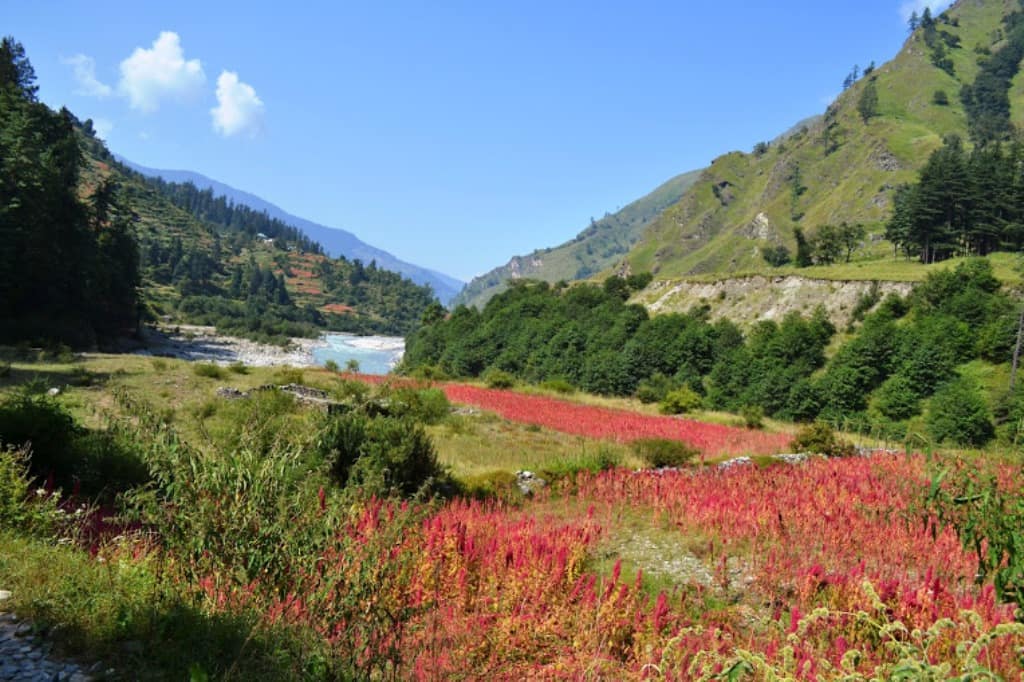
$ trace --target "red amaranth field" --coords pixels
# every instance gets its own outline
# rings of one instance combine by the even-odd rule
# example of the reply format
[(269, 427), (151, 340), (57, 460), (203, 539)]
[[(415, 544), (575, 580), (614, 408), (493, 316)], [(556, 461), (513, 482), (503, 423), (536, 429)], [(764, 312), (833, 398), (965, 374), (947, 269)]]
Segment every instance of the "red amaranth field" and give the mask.
[[(683, 441), (699, 449), (704, 455), (771, 454), (784, 451), (791, 439), (790, 435), (738, 428), (675, 417), (646, 415), (624, 410), (584, 405), (561, 399), (524, 394), (513, 391), (484, 388), (460, 383), (440, 383), (436, 386), (442, 389), (450, 402), (476, 407), (493, 412), (510, 421), (541, 426), (565, 433), (626, 443), (643, 438), (663, 438)], [(388, 376), (346, 374), (348, 378), (375, 385), (383, 383), (420, 385), (416, 381)]]
[(558, 399), (452, 383), (441, 386), (450, 401), (473, 406), (492, 411), (509, 420), (542, 426), (563, 432), (587, 437), (627, 442), (643, 438), (665, 438), (683, 441), (701, 450), (705, 455), (738, 454), (768, 454), (783, 451), (791, 438), (785, 434), (774, 434), (673, 417), (644, 415), (622, 410), (583, 405)]
[[(887, 679), (909, 659), (949, 667), (939, 676), (903, 676), (898, 679), (944, 679), (982, 666), (1003, 677), (967, 676), (973, 679), (1019, 679), (1024, 630), (1011, 624), (1013, 608), (997, 602), (991, 584), (974, 585), (974, 555), (962, 550), (951, 533), (934, 528), (933, 520), (914, 511), (927, 484), (922, 457), (874, 457), (808, 461), (802, 464), (642, 474), (619, 470), (578, 477), (574, 497), (536, 500), (523, 510), (473, 501), (453, 501), (436, 510), (396, 540), (386, 538), (394, 519), (408, 508), (372, 503), (338, 533), (338, 549), (321, 558), (316, 572), (297, 577), (290, 590), (265, 593), (256, 585), (227, 594), (205, 583), (215, 604), (270, 597), (260, 605), (271, 621), (309, 624), (342, 651), (356, 645), (369, 660), (391, 648), (402, 652), (402, 666), (389, 671), (401, 679), (729, 679), (725, 672), (741, 660), (756, 661), (755, 675), (736, 679)], [(618, 565), (606, 572), (595, 572), (586, 559), (608, 535), (643, 536), (644, 530), (619, 526), (624, 510), (652, 517), (651, 531), (672, 534), (675, 554), (705, 569), (674, 577), (672, 589), (653, 595)], [(352, 642), (352, 624), (339, 620), (335, 600), (373, 570), (373, 601), (407, 618), (374, 637)]]

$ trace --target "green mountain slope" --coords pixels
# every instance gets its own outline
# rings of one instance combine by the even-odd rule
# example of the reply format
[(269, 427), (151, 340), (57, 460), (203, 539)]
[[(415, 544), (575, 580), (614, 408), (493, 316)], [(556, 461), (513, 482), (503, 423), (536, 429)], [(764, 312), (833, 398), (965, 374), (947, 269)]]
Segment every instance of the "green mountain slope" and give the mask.
[[(866, 255), (882, 258), (892, 250), (877, 239), (891, 211), (893, 191), (898, 185), (914, 181), (931, 152), (940, 147), (944, 136), (953, 133), (968, 139), (967, 116), (958, 96), (963, 85), (974, 83), (980, 58), (1004, 46), (1003, 17), (1021, 6), (1013, 0), (961, 0), (935, 20), (936, 37), (947, 60), (945, 71), (934, 63), (939, 60), (921, 28), (911, 35), (898, 55), (845, 90), (819, 120), (811, 120), (787, 139), (751, 153), (732, 152), (717, 158), (682, 199), (666, 210), (644, 234), (626, 258), (633, 271), (652, 271), (658, 279), (692, 275), (766, 271), (770, 269), (761, 256), (761, 247), (781, 244), (795, 252), (794, 226), (813, 236), (819, 226), (845, 221), (866, 223), (869, 233)], [(1024, 78), (1018, 74), (1010, 91), (1012, 119), (1024, 123)], [(866, 121), (862, 113), (869, 88), (877, 94), (877, 103)]]
[(214, 325), (227, 333), (274, 341), (290, 336), (310, 336), (328, 330), (362, 333), (406, 334), (416, 326), (426, 309), (437, 302), (429, 287), (418, 285), (399, 274), (356, 259), (328, 258), (321, 247), (292, 225), (188, 183), (171, 183), (145, 176), (118, 162), (94, 135), (89, 121), (81, 125), (79, 139), (85, 160), (79, 193), (88, 198), (104, 183), (116, 187), (121, 203), (130, 211), (139, 253), (142, 300), (148, 315), (168, 321)]
[(508, 288), (510, 280), (524, 278), (543, 280), (552, 283), (562, 280), (584, 279), (602, 271), (619, 262), (663, 211), (677, 202), (700, 175), (700, 171), (693, 171), (676, 176), (664, 183), (647, 195), (631, 203), (617, 212), (595, 221), (572, 240), (556, 247), (537, 250), (525, 256), (515, 256), (506, 264), (473, 279), (453, 301), (453, 305), (464, 304), (481, 307), (492, 297)]

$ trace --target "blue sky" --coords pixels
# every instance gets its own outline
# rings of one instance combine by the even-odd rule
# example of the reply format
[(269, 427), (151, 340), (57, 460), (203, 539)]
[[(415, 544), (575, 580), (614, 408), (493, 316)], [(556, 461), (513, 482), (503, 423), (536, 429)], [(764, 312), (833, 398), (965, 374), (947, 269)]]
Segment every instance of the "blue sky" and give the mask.
[(41, 99), (55, 108), (65, 104), (82, 119), (93, 118), (113, 151), (149, 167), (192, 170), (258, 195), (310, 220), (346, 229), (404, 259), (465, 279), (505, 262), (510, 256), (566, 241), (596, 217), (621, 207), (677, 173), (705, 166), (717, 155), (770, 139), (804, 117), (822, 112), (854, 64), (882, 63), (895, 54), (906, 36), (905, 17), (926, 4), (938, 9), (949, 3), (911, 0), (732, 2), (442, 2), (344, 2), (244, 3), (176, 1), (172, 3), (38, 1), (5, 3), (3, 32), (23, 42), (39, 79)]

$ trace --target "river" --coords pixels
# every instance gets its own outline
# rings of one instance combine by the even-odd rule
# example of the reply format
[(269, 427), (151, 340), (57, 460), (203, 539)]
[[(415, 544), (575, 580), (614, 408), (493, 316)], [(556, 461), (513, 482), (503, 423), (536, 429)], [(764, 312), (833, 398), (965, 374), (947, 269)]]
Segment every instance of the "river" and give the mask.
[(354, 360), (359, 363), (359, 372), (380, 375), (387, 374), (400, 361), (404, 351), (404, 339), (397, 337), (371, 336), (359, 336), (348, 334), (331, 333), (324, 336), (323, 340), (327, 345), (315, 348), (312, 353), (315, 364), (323, 366), (330, 360), (336, 362), (340, 369), (344, 370), (349, 360)]

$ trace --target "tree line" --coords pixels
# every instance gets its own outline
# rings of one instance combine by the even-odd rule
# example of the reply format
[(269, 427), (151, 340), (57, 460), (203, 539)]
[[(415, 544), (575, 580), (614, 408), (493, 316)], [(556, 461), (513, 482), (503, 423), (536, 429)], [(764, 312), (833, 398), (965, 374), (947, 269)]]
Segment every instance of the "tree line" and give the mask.
[(142, 175), (121, 164), (116, 164), (122, 174), (133, 177), (154, 190), (174, 205), (188, 212), (199, 220), (215, 224), (228, 231), (239, 231), (253, 238), (260, 234), (274, 240), (280, 240), (282, 247), (292, 246), (303, 252), (322, 254), (323, 249), (321, 245), (308, 237), (299, 229), (269, 215), (264, 211), (258, 211), (244, 204), (237, 204), (224, 195), (215, 195), (212, 188), (200, 189), (192, 182), (178, 183)]
[(917, 183), (898, 187), (894, 195), (894, 212), (886, 226), (886, 238), (908, 257), (915, 256), (923, 263), (931, 263), (955, 256), (984, 255), (997, 250), (1019, 250), (1024, 244), (1024, 174), (1020, 171), (1024, 157), (1024, 145), (1018, 141), (1008, 144), (997, 142), (976, 146), (970, 152), (966, 152), (959, 137), (950, 134), (942, 147), (931, 155), (921, 172)]
[(460, 306), (447, 317), (435, 310), (407, 340), (403, 371), (431, 376), (480, 377), (499, 370), (522, 381), (563, 383), (590, 392), (681, 404), (679, 390), (694, 398), (693, 405), (735, 412), (758, 411), (777, 418), (801, 422), (822, 419), (899, 440), (918, 429), (938, 440), (981, 445), (997, 433), (1013, 439), (1024, 410), (1017, 392), (990, 396), (994, 411), (964, 365), (973, 361), (1009, 363), (1017, 329), (1017, 308), (1001, 290), (987, 260), (975, 259), (930, 275), (907, 300), (894, 296), (881, 301), (876, 288), (857, 303), (859, 324), (829, 360), (825, 353), (837, 332), (822, 309), (806, 317), (792, 311), (779, 321), (760, 321), (745, 333), (729, 320), (711, 320), (707, 305), (686, 312), (650, 316), (642, 306), (626, 303), (631, 291), (626, 281), (612, 277), (601, 287), (590, 284), (567, 286), (521, 281), (491, 300), (482, 311)]
[(65, 108), (56, 113), (37, 100), (36, 76), (21, 44), (7, 36), (0, 41), (0, 338), (7, 342), (24, 339), (89, 345), (137, 327), (139, 267), (131, 213), (114, 181), (103, 181), (84, 200), (79, 194), (83, 157), (75, 129), (82, 124)]

